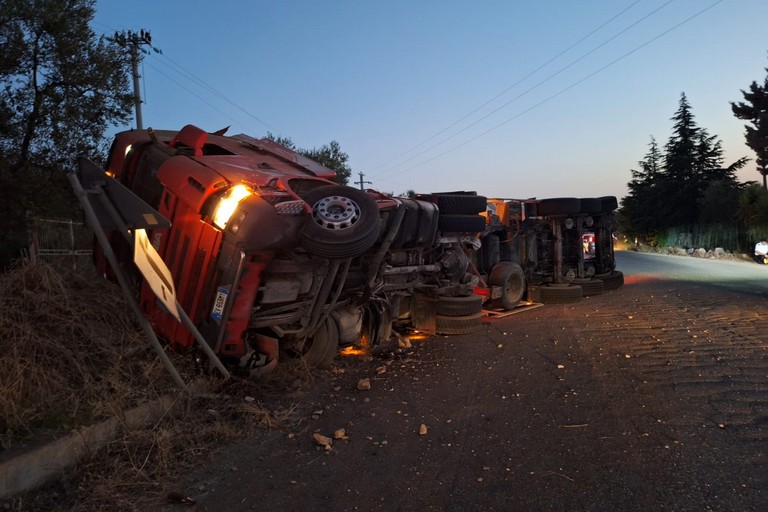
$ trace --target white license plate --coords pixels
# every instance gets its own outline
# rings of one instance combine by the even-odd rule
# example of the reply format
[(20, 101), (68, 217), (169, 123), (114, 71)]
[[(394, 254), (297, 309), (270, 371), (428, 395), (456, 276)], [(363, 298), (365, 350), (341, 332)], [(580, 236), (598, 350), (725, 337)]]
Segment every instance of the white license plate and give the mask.
[(211, 317), (216, 320), (221, 320), (224, 309), (228, 296), (229, 291), (225, 288), (219, 288), (216, 297), (213, 308), (211, 313)]

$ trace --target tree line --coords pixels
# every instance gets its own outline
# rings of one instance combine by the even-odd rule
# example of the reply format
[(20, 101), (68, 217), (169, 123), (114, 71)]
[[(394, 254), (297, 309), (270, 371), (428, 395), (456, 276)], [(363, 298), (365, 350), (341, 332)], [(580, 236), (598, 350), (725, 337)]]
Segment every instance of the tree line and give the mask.
[[(27, 244), (26, 219), (28, 215), (56, 218), (77, 218), (81, 215), (65, 173), (73, 168), (76, 157), (86, 155), (98, 162), (104, 162), (110, 142), (104, 138), (108, 130), (121, 127), (129, 128), (132, 118), (133, 92), (131, 88), (131, 64), (129, 55), (114, 39), (98, 35), (89, 27), (95, 12), (95, 0), (0, 0), (0, 241), (0, 271), (18, 257)], [(345, 184), (351, 174), (347, 156), (336, 141), (313, 149), (297, 148), (289, 138), (280, 138), (291, 148), (335, 170), (337, 182)]]
[[(768, 238), (768, 83), (768, 75), (762, 84), (753, 81), (747, 90), (741, 90), (744, 100), (730, 103), (734, 116), (747, 122), (745, 129), (745, 144), (756, 153), (757, 170), (762, 177), (762, 186), (753, 180), (740, 184), (735, 173), (751, 160), (744, 157), (728, 164), (724, 161), (722, 144), (718, 137), (697, 124), (685, 92), (681, 94), (678, 107), (671, 119), (673, 123), (672, 135), (662, 147), (652, 135), (645, 156), (631, 172), (632, 179), (628, 183), (628, 195), (622, 199), (618, 215), (619, 228), (624, 235), (639, 242), (654, 245), (712, 246), (716, 243), (725, 249), (746, 251), (758, 240)], [(720, 236), (711, 236), (715, 231)]]

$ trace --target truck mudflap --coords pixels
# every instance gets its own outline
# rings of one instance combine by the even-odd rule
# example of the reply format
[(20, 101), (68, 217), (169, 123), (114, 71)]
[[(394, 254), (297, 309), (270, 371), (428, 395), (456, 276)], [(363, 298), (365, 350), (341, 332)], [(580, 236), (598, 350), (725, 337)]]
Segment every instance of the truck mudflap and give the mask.
[(235, 285), (235, 290), (228, 294), (228, 300), (234, 301), (225, 309), (229, 313), (223, 318), (224, 322), (219, 344), (216, 349), (221, 356), (228, 357), (243, 357), (248, 351), (245, 333), (248, 327), (251, 314), (261, 280), (261, 276), (269, 261), (268, 255), (256, 254), (247, 255), (239, 281)]
[(249, 377), (260, 377), (268, 374), (277, 366), (279, 357), (279, 344), (278, 339), (258, 333), (247, 333), (247, 343), (252, 352), (241, 358), (240, 369), (247, 373)]

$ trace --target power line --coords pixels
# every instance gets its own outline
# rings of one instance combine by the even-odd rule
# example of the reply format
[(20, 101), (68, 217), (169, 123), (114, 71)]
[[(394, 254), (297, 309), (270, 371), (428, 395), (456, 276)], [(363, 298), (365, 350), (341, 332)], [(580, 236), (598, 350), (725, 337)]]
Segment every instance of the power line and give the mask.
[(360, 186), (360, 190), (364, 190), (364, 185), (367, 184), (372, 184), (372, 182), (370, 181), (364, 181), (364, 173), (362, 172), (358, 172), (359, 176), (359, 181), (354, 182), (354, 183), (359, 185)]
[[(451, 135), (430, 146), (424, 150), (403, 161), (397, 165), (402, 165), (415, 159), (444, 144), (498, 112), (529, 93), (537, 89), (547, 82), (551, 80), (609, 43), (647, 19), (671, 3), (676, 0), (667, 0), (666, 2), (601, 43), (549, 76), (530, 87), (505, 103)], [(375, 176), (380, 178), (386, 175), (386, 170), (384, 172)]]
[(152, 68), (156, 71), (181, 88), (188, 92), (213, 109), (229, 119), (235, 123), (239, 123), (234, 118), (208, 101), (204, 98), (196, 93), (186, 86), (172, 77), (161, 69), (149, 63), (147, 65)]
[[(485, 107), (553, 62), (609, 24), (640, 2), (642, 0), (636, 0), (618, 13), (579, 39), (523, 77), (488, 100), (446, 127), (413, 147), (395, 156), (372, 169), (374, 171), (379, 169), (407, 154), (415, 150), (449, 130)], [(406, 160), (400, 164), (405, 163), (410, 160)]]
[(591, 78), (657, 40), (709, 10), (724, 0), (716, 0), (715, 2), (638, 46), (582, 78), (508, 119), (457, 145), (443, 152), (417, 164), (392, 174), (392, 176), (398, 175), (414, 169), (454, 151), (476, 140), (501, 127), (548, 102)]
[(217, 90), (206, 83), (189, 70), (166, 55), (163, 55), (167, 60), (183, 72), (174, 69), (174, 71), (191, 79), (191, 80), (229, 104), (269, 129), (274, 131), (274, 128), (268, 123), (236, 103)]
[(141, 104), (142, 103), (140, 86), (139, 63), (144, 61), (141, 55), (149, 53), (144, 47), (148, 47), (156, 53), (162, 53), (162, 51), (152, 45), (151, 35), (148, 30), (141, 29), (140, 32), (128, 31), (115, 31), (114, 36), (105, 39), (116, 44), (128, 52), (131, 64), (133, 80), (134, 98), (135, 116), (137, 129), (143, 129), (142, 111)]
[[(236, 103), (217, 90), (206, 83), (192, 72), (159, 50), (153, 47), (152, 49), (163, 57), (173, 65), (168, 68), (187, 79), (190, 80), (239, 110), (254, 120), (273, 131), (276, 130), (265, 121)], [(155, 66), (149, 65), (154, 69), (162, 74), (171, 81), (235, 123), (239, 122), (228, 114), (219, 109), (196, 93)], [(115, 38), (120, 33), (125, 33), (101, 23), (93, 23), (97, 25), (115, 31)], [(149, 31), (141, 30), (142, 37), (146, 34), (149, 38)], [(144, 64), (142, 58), (142, 66)], [(145, 79), (142, 74), (142, 79)]]

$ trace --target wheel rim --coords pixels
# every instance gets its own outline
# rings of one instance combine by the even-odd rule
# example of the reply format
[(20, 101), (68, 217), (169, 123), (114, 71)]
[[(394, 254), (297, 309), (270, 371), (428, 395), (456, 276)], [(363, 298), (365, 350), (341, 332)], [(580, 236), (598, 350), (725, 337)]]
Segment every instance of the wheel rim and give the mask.
[(318, 201), (313, 207), (313, 218), (317, 224), (327, 229), (334, 230), (339, 230), (351, 227), (360, 219), (360, 209), (356, 202), (346, 197), (340, 196), (328, 196)]
[(504, 293), (510, 303), (514, 303), (519, 302), (525, 290), (525, 280), (524, 275), (512, 272), (504, 285)]

